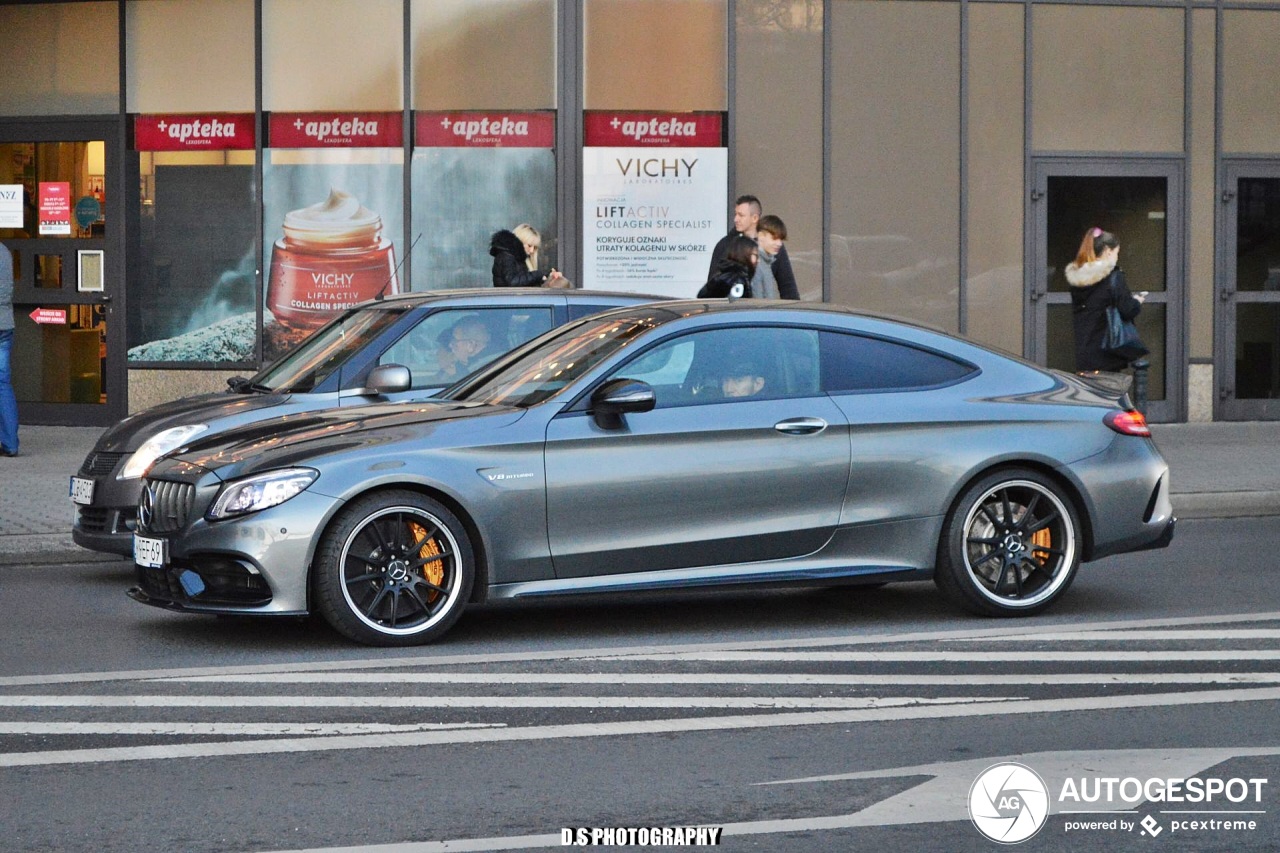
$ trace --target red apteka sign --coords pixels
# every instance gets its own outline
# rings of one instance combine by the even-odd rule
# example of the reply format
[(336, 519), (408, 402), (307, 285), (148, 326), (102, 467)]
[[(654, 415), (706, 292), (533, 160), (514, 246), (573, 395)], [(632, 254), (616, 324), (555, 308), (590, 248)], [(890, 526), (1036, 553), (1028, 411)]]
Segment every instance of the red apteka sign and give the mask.
[(269, 139), (271, 148), (341, 148), (364, 147), (403, 147), (403, 114), (399, 112), (325, 113), (271, 113), (269, 120)]
[(646, 146), (687, 148), (723, 146), (722, 117), (721, 113), (656, 113), (589, 111), (584, 114), (584, 145), (591, 147), (625, 147)]
[(136, 116), (134, 122), (134, 149), (140, 151), (251, 150), (255, 149), (255, 127), (253, 114), (228, 114), (152, 114)]
[(555, 115), (550, 112), (417, 112), (415, 116), (415, 145), (419, 147), (460, 147), (473, 148), (502, 147), (553, 148), (555, 144)]
[(32, 320), (38, 324), (48, 324), (65, 325), (67, 322), (67, 309), (36, 308), (29, 315)]

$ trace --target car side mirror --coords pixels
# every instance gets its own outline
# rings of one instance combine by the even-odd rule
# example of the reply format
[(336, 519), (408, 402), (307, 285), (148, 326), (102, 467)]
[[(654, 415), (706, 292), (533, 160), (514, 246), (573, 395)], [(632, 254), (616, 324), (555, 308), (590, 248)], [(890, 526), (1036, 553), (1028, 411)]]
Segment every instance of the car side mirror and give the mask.
[(393, 363), (376, 366), (370, 373), (365, 387), (361, 393), (368, 396), (387, 395), (406, 391), (410, 389), (412, 377), (409, 368), (403, 365)]
[(618, 378), (605, 383), (595, 390), (591, 397), (591, 409), (601, 427), (607, 429), (620, 427), (621, 423), (620, 416), (630, 413), (639, 413), (651, 411), (656, 405), (656, 396), (651, 386), (640, 380), (624, 378)]

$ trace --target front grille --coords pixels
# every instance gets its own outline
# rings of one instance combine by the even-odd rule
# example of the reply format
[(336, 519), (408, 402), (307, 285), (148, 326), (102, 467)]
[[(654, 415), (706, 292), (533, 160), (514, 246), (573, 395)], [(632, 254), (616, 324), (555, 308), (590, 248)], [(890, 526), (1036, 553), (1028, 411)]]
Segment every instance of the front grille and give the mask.
[(81, 476), (96, 477), (109, 475), (127, 454), (95, 451), (89, 454), (79, 472)]
[(105, 533), (110, 532), (111, 510), (108, 508), (82, 507), (78, 509), (79, 517), (79, 525), (82, 530), (91, 533)]
[(191, 484), (160, 480), (147, 480), (138, 509), (140, 526), (145, 532), (157, 534), (170, 533), (181, 529), (186, 525), (194, 502), (195, 487)]

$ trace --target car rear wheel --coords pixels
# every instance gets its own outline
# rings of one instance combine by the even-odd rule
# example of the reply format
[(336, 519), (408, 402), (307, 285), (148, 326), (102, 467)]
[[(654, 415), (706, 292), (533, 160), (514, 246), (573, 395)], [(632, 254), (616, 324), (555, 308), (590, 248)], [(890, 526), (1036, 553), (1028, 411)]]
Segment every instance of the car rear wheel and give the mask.
[(448, 509), (430, 498), (413, 492), (399, 491), (374, 494), (355, 501), (338, 516), (322, 538), (313, 569), (317, 608), (332, 627), (351, 639), (371, 645), (402, 646), (426, 643), (444, 634), (459, 617), (471, 592), (474, 575), (473, 552), (464, 527)]
[(1073, 503), (1053, 481), (1033, 471), (1013, 469), (996, 472), (981, 479), (962, 494), (944, 525), (934, 580), (944, 594), (965, 609), (985, 616), (1023, 616), (1041, 612), (1066, 591), (1079, 567), (1080, 525)]

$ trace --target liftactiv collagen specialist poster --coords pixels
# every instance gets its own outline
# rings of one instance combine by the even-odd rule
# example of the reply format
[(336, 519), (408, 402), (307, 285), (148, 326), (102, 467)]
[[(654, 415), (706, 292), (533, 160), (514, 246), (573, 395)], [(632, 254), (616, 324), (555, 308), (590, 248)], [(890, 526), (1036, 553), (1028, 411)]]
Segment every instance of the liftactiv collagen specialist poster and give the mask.
[(725, 232), (727, 188), (727, 148), (722, 147), (720, 114), (650, 114), (595, 112), (587, 113), (583, 157), (583, 286), (596, 289), (647, 293), (692, 298), (706, 281), (712, 249)]
[(403, 134), (400, 114), (275, 114), (271, 118), (271, 144), (264, 167), (264, 244), (267, 266), (262, 356), (267, 362), (286, 352), (341, 311), (370, 298), (402, 292), (398, 271), (403, 231)]

